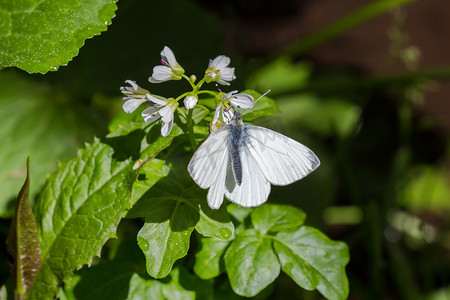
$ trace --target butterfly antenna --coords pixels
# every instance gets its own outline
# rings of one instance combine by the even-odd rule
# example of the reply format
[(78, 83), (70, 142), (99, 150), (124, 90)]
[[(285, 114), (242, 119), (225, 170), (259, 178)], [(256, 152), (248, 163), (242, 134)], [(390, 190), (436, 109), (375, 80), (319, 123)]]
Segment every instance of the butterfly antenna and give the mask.
[[(258, 99), (254, 101), (253, 106), (251, 108), (253, 108), (254, 104), (268, 94), (271, 90), (270, 89), (268, 90), (258, 98)], [(244, 110), (241, 115), (245, 114), (250, 108), (249, 108), (248, 108)]]

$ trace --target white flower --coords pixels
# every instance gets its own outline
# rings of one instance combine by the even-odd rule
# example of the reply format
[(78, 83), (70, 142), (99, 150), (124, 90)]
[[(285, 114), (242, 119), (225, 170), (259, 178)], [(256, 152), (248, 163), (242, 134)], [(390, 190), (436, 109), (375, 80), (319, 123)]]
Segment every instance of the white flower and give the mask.
[(150, 94), (148, 90), (143, 89), (137, 85), (134, 81), (130, 80), (126, 80), (125, 82), (131, 86), (120, 87), (121, 92), (124, 94), (123, 100), (125, 101), (123, 105), (123, 110), (127, 113), (131, 113), (137, 109), (141, 104), (147, 101), (146, 96), (146, 94)]
[(183, 102), (185, 107), (188, 109), (190, 109), (194, 108), (198, 101), (198, 96), (194, 93), (192, 93), (185, 97), (185, 98)]
[(146, 123), (150, 123), (155, 121), (161, 118), (162, 124), (161, 130), (161, 134), (165, 137), (169, 134), (173, 126), (174, 113), (178, 106), (178, 102), (172, 98), (167, 99), (163, 98), (157, 98), (149, 94), (146, 95), (148, 101), (150, 101), (155, 104), (147, 108), (142, 112), (142, 116), (143, 116)]
[(233, 110), (232, 105), (241, 108), (251, 108), (254, 104), (254, 100), (252, 96), (244, 93), (240, 93), (236, 94), (237, 90), (228, 93), (224, 95), (224, 94), (219, 92), (218, 97), (222, 96), (218, 105), (215, 112), (212, 122), (213, 126), (217, 121), (221, 113), (222, 115), (222, 119), (226, 124), (230, 123), (234, 115), (234, 111)]
[(207, 82), (217, 81), (219, 84), (226, 85), (230, 85), (230, 81), (234, 80), (236, 77), (234, 73), (234, 68), (227, 67), (230, 63), (230, 58), (223, 55), (219, 55), (214, 60), (210, 60), (207, 70), (205, 71), (206, 81)]
[(170, 80), (178, 80), (182, 78), (182, 74), (186, 71), (178, 64), (172, 51), (169, 47), (165, 46), (161, 53), (161, 62), (162, 66), (154, 66), (152, 76), (148, 79), (152, 83), (157, 83), (164, 82)]

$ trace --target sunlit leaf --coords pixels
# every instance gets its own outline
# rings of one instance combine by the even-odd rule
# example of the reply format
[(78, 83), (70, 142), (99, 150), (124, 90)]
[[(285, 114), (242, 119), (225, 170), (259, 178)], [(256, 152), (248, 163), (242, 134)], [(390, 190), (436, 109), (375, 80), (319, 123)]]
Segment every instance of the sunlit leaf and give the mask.
[(251, 215), (252, 222), (255, 228), (264, 234), (268, 232), (277, 232), (279, 231), (297, 228), (302, 225), (306, 217), (305, 213), (299, 209), (291, 206), (283, 205), (278, 205), (266, 204), (256, 208)]
[(39, 230), (42, 253), (42, 267), (32, 291), (32, 299), (44, 299), (53, 298), (57, 293), (61, 282), (71, 277), (73, 271), (91, 262), (94, 256), (98, 255), (104, 243), (110, 238), (115, 236), (116, 228), (122, 216), (131, 204), (130, 198), (131, 188), (137, 176), (137, 171), (132, 170), (132, 162), (130, 158), (120, 161), (114, 160), (114, 149), (108, 145), (96, 140), (92, 144), (88, 144), (85, 149), (79, 151), (76, 157), (61, 165), (58, 172), (50, 176), (36, 204), (36, 216)]
[(201, 238), (200, 241), (200, 250), (196, 254), (196, 258), (194, 268), (194, 272), (202, 279), (210, 279), (215, 277), (221, 274), (225, 270), (224, 263), (224, 257), (225, 251), (230, 243), (230, 241), (222, 240), (214, 238)]
[(280, 272), (280, 265), (276, 256), (272, 248), (272, 244), (271, 240), (266, 238), (260, 232), (250, 229), (242, 233), (239, 233), (226, 252), (225, 257), (225, 262), (226, 268), (231, 285), (233, 289), (237, 294), (248, 297), (255, 296), (277, 278)]
[(175, 261), (186, 255), (189, 248), (190, 236), (194, 228), (201, 234), (222, 239), (228, 239), (232, 236), (234, 229), (225, 208), (214, 211), (207, 206), (205, 192), (196, 187), (192, 187), (192, 182), (185, 170), (172, 169), (168, 176), (162, 179), (144, 194), (141, 197), (127, 214), (128, 218), (144, 217), (145, 223), (138, 235), (138, 243), (146, 257), (147, 271), (152, 277), (162, 278), (168, 275)]
[(289, 275), (298, 285), (308, 290), (316, 289), (328, 299), (346, 299), (349, 291), (348, 282), (345, 272), (345, 266), (349, 260), (348, 248), (344, 243), (332, 241), (322, 233), (316, 229), (307, 226), (303, 226), (295, 231), (278, 232), (274, 241), (274, 247), (281, 265), (283, 271)]
[(3, 21), (0, 31), (0, 69), (7, 67), (15, 66), (31, 73), (45, 73), (51, 70), (57, 70), (61, 65), (65, 65), (78, 54), (79, 49), (84, 45), (85, 40), (99, 34), (107, 28), (115, 14), (117, 8), (115, 4), (116, 0), (83, 1), (49, 0), (29, 0), (27, 1), (1, 1), (0, 6), (0, 17)]
[(30, 185), (29, 158), (27, 160), (27, 173), (25, 182), (19, 193), (17, 200), (15, 214), (10, 228), (10, 232), (7, 241), (8, 251), (13, 258), (12, 275), (15, 286), (15, 291), (17, 295), (23, 296), (32, 286), (35, 280), (41, 265), (40, 252), (40, 248), (36, 222), (30, 205), (29, 196)]

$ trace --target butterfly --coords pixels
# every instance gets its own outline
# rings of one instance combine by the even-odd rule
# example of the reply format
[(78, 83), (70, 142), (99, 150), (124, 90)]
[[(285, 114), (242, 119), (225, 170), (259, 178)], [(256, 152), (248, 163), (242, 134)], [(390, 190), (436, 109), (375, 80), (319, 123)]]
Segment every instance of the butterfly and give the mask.
[(294, 140), (274, 131), (262, 127), (244, 124), (239, 112), (234, 111), (231, 121), (216, 131), (211, 133), (194, 154), (188, 165), (188, 172), (195, 182), (203, 189), (209, 188), (207, 196), (208, 205), (213, 209), (219, 209), (225, 196), (232, 202), (244, 207), (256, 207), (266, 202), (271, 188), (271, 184), (281, 186), (288, 185), (305, 177), (317, 168), (320, 164), (320, 160), (310, 149)]

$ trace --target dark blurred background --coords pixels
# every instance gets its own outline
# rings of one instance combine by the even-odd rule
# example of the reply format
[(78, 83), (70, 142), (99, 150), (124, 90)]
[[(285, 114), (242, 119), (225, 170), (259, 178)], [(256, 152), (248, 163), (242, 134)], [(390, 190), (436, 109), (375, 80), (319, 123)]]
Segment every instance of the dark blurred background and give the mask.
[[(186, 89), (185, 83), (152, 85), (147, 81), (164, 45), (170, 46), (187, 73), (202, 76), (209, 60), (220, 54), (230, 56), (237, 78), (229, 90), (250, 88), (262, 93), (271, 88), (270, 97), (277, 101), (280, 111), (276, 116), (257, 121), (264, 126), (273, 128), (303, 143), (315, 151), (323, 164), (309, 177), (293, 185), (274, 189), (268, 201), (296, 205), (308, 214), (307, 224), (320, 228), (331, 238), (345, 241), (350, 249), (351, 258), (347, 270), (350, 282), (350, 299), (450, 299), (450, 103), (447, 96), (450, 91), (450, 7), (447, 0), (394, 1), (405, 5), (384, 10), (379, 8), (390, 1), (335, 0), (275, 1), (210, 1), (198, 0), (150, 1), (129, 0), (118, 2), (118, 10), (108, 31), (87, 41), (77, 57), (66, 66), (45, 75), (30, 75), (18, 70), (5, 70), (0, 73), (0, 84), (4, 92), (0, 102), (7, 103), (12, 97), (23, 99), (22, 109), (15, 121), (22, 130), (4, 128), (2, 138), (17, 141), (8, 145), (0, 177), (3, 188), (1, 197), (2, 236), (6, 238), (14, 198), (22, 183), (26, 155), (31, 152), (33, 195), (37, 193), (47, 174), (57, 168), (57, 160), (69, 159), (85, 141), (106, 134), (108, 122), (122, 109), (119, 88), (126, 79), (131, 79), (152, 92), (169, 97)], [(258, 299), (320, 299), (320, 294), (303, 290), (284, 274)], [(5, 262), (0, 269), (3, 283), (9, 275)], [(47, 128), (35, 128), (44, 118)], [(4, 108), (4, 114), (13, 115)]]

